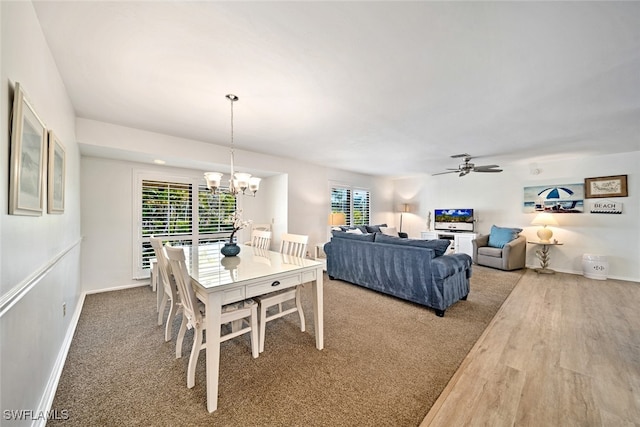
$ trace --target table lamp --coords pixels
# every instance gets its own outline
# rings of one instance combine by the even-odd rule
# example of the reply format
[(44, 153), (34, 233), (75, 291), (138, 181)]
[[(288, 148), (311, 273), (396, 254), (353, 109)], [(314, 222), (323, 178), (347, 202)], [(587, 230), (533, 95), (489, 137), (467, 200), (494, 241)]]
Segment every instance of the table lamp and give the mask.
[(541, 212), (537, 215), (531, 223), (533, 225), (541, 225), (544, 227), (537, 231), (537, 235), (539, 238), (541, 243), (551, 243), (550, 240), (553, 234), (552, 230), (546, 227), (549, 225), (557, 226), (558, 224), (552, 213)]
[(346, 221), (346, 215), (342, 212), (333, 212), (329, 214), (328, 223), (328, 225), (332, 226), (336, 226), (345, 225)]

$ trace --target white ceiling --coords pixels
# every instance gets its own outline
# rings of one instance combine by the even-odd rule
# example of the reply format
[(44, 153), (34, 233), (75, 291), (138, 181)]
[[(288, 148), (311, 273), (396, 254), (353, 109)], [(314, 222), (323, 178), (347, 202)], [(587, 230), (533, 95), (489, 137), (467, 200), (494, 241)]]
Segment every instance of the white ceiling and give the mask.
[(448, 156), (466, 152), (478, 157), (476, 164), (532, 161), (640, 150), (640, 2), (181, 2), (112, 2), (34, 1), (36, 12), (77, 114), (81, 117), (222, 145), (229, 145), (230, 107), (225, 95), (232, 92), (241, 98), (234, 106), (235, 140), (237, 148), (310, 161), (322, 165), (376, 175), (435, 173), (460, 163)]

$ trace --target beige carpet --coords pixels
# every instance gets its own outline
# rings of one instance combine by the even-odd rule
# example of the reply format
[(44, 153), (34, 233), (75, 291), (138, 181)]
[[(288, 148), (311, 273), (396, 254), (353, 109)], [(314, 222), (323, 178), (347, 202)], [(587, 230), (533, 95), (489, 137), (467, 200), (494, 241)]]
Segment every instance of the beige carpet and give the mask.
[(325, 350), (317, 351), (315, 345), (310, 285), (303, 291), (307, 332), (301, 333), (296, 314), (268, 323), (264, 354), (252, 360), (248, 335), (222, 343), (218, 410), (210, 415), (206, 410), (205, 353), (201, 352), (196, 374), (196, 387), (186, 389), (186, 369), (192, 334), (187, 334), (182, 359), (175, 359), (175, 335), (179, 326), (179, 318), (174, 321), (174, 341), (164, 343), (162, 327), (156, 325), (155, 295), (148, 286), (87, 296), (53, 404), (52, 409), (69, 411), (69, 420), (62, 422), (51, 422), (47, 425), (100, 426), (144, 425), (149, 426), (204, 425), (229, 426), (418, 426), (451, 377), (524, 272), (503, 272), (475, 265), (468, 300), (455, 303), (441, 319), (430, 309), (339, 281), (325, 280)]

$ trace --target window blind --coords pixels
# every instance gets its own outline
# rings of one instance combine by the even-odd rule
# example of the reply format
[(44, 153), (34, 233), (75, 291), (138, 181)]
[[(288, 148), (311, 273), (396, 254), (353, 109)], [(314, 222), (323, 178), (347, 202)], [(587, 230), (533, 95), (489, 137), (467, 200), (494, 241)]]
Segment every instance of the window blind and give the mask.
[(331, 190), (331, 212), (341, 212), (345, 214), (346, 218), (347, 225), (351, 225), (351, 191), (349, 188), (339, 187), (332, 187)]
[(236, 199), (228, 192), (228, 188), (221, 188), (218, 193), (212, 194), (206, 186), (202, 185), (198, 189), (198, 230), (201, 237), (222, 233), (231, 233), (233, 226), (230, 220), (231, 215), (236, 211)]
[(358, 189), (353, 189), (353, 218), (352, 225), (367, 225), (371, 223), (369, 221), (370, 217), (370, 193), (368, 190)]
[(150, 259), (156, 257), (148, 238), (153, 235), (160, 236), (173, 244), (182, 245), (192, 245), (204, 242), (220, 241), (228, 238), (232, 228), (230, 217), (236, 209), (236, 199), (228, 193), (228, 189), (222, 188), (213, 196), (206, 186), (196, 184), (187, 180), (183, 182), (165, 181), (158, 179), (143, 179), (139, 181), (140, 189), (140, 198), (138, 218), (141, 226), (136, 241), (135, 255), (137, 268), (135, 274), (136, 278), (149, 277)]
[(346, 220), (346, 225), (350, 226), (361, 225), (365, 225), (369, 224), (370, 216), (370, 192), (365, 189), (356, 189), (344, 186), (333, 186), (331, 189), (331, 212), (341, 212), (345, 214)]

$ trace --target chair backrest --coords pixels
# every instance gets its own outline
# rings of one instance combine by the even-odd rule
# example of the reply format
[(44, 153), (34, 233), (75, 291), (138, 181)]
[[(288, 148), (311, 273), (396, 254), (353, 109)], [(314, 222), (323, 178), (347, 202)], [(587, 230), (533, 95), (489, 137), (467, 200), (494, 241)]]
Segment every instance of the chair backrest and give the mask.
[(284, 233), (282, 237), (280, 252), (283, 254), (288, 255), (299, 257), (304, 257), (306, 253), (306, 250), (308, 242), (308, 236), (304, 235), (300, 235)]
[(162, 240), (161, 238), (150, 236), (150, 242), (155, 254), (157, 263), (160, 273), (162, 279), (163, 287), (166, 293), (171, 296), (174, 303), (178, 301), (174, 298), (178, 297), (176, 285), (172, 274), (168, 259), (164, 250)]
[(271, 224), (267, 223), (261, 224), (252, 223), (251, 228), (252, 233), (257, 230), (258, 231), (272, 231), (272, 227)]
[(202, 316), (199, 310), (198, 302), (192, 284), (192, 280), (186, 265), (184, 250), (180, 247), (172, 247), (167, 245), (165, 248), (182, 303), (184, 314), (188, 321), (187, 328), (195, 327), (202, 323)]
[(256, 248), (263, 249), (269, 249), (271, 240), (272, 233), (269, 231), (253, 230), (251, 238), (251, 246)]

